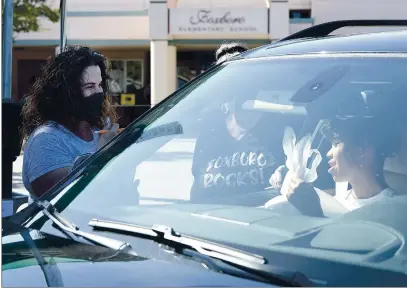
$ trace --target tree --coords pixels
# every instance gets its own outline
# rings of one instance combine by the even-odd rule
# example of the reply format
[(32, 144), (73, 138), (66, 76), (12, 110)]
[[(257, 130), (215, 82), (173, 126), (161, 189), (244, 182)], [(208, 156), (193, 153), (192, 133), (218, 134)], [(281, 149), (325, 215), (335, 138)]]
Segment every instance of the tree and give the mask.
[(33, 31), (39, 31), (40, 29), (39, 18), (43, 17), (49, 20), (54, 23), (59, 21), (60, 16), (59, 9), (54, 9), (50, 8), (47, 4), (47, 0), (14, 0), (14, 6), (13, 25), (14, 33), (28, 32)]

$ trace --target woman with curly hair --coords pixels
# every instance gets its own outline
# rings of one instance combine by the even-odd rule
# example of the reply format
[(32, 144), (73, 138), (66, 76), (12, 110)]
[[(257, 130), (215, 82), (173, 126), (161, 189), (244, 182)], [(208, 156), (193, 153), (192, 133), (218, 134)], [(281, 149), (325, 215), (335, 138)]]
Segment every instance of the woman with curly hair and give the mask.
[[(31, 199), (40, 196), (46, 192), (68, 174), (78, 156), (94, 153), (103, 145), (117, 134), (118, 124), (107, 124), (106, 122), (115, 123), (117, 117), (108, 97), (108, 60), (102, 55), (87, 47), (76, 46), (66, 48), (63, 52), (49, 59), (43, 70), (42, 76), (37, 79), (28, 95), (22, 111), (23, 121), (22, 134), (27, 141), (25, 147), (23, 161), (23, 182), (25, 187), (30, 193)], [(96, 131), (103, 128), (110, 131), (100, 136)]]

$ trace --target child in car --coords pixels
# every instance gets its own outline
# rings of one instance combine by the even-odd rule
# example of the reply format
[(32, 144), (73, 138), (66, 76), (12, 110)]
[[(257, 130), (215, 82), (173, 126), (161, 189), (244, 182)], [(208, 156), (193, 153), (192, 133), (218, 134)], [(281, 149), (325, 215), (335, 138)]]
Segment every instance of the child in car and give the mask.
[[(324, 216), (323, 208), (325, 205), (324, 201), (334, 201), (341, 205), (345, 211), (351, 211), (371, 203), (392, 197), (398, 194), (386, 182), (383, 167), (386, 159), (394, 155), (398, 148), (399, 139), (393, 128), (389, 130), (384, 116), (373, 119), (360, 119), (336, 120), (331, 122), (330, 132), (332, 141), (332, 147), (327, 154), (329, 158), (329, 171), (335, 182), (347, 182), (353, 188), (342, 193), (336, 194), (333, 198), (325, 196), (323, 191), (317, 190), (311, 185), (296, 177), (285, 179), (282, 174), (283, 168), (279, 168), (274, 175), (274, 179), (284, 179), (287, 189), (286, 196), (275, 198), (266, 203), (265, 207), (277, 210), (283, 213), (287, 212), (292, 213), (300, 212), (306, 215), (320, 217)], [(286, 201), (281, 200), (286, 197)]]

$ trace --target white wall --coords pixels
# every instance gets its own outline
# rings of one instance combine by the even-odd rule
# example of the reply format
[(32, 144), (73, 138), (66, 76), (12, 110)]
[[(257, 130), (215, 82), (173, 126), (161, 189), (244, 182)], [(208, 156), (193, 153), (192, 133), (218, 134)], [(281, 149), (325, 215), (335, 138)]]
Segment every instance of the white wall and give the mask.
[(290, 9), (311, 9), (312, 5), (312, 0), (289, 0), (289, 5)]
[(281, 0), (275, 1), (277, 0), (270, 0), (269, 19), (269, 31), (270, 35), (269, 36), (271, 40), (280, 39), (290, 35), (289, 16), (288, 18), (289, 12), (289, 5), (288, 1)]
[[(132, 11), (143, 10), (148, 9), (148, 0), (66, 0), (67, 11)], [(53, 0), (59, 5), (60, 0)]]
[[(407, 0), (312, 0), (312, 16), (315, 20), (315, 24), (318, 24), (335, 20), (364, 19), (407, 19)], [(350, 28), (338, 30), (336, 34), (340, 33), (341, 34), (356, 33), (368, 31), (370, 32), (377, 31), (406, 29), (407, 27), (401, 28), (384, 28)]]
[[(67, 39), (83, 40), (106, 39), (112, 40), (143, 39), (149, 39), (149, 20), (148, 16), (128, 16), (114, 17), (110, 16), (96, 17), (75, 17), (71, 16), (66, 18)], [(16, 40), (42, 40), (59, 39), (60, 35), (60, 22), (53, 23), (45, 19), (40, 19), (39, 23), (41, 28), (39, 32), (20, 33), (14, 36)]]
[[(82, 40), (105, 39), (117, 40), (138, 39), (148, 39), (149, 35), (149, 19), (147, 15), (144, 16), (99, 16), (95, 17), (91, 16), (84, 17), (66, 16), (67, 34), (68, 39)], [(103, 12), (126, 11), (140, 11), (148, 8), (148, 0), (66, 0), (66, 6), (67, 12)], [(46, 40), (59, 39), (60, 35), (60, 22), (53, 23), (45, 18), (39, 18), (40, 30), (36, 32), (22, 33), (15, 35), (15, 40)], [(60, 0), (47, 0), (47, 5), (54, 9), (58, 9)]]
[(241, 7), (262, 8), (266, 7), (266, 0), (176, 0), (176, 6), (180, 8), (182, 7), (187, 8), (214, 8), (225, 7), (229, 8), (234, 7)]
[(293, 23), (289, 25), (289, 30), (290, 34), (293, 34), (300, 31), (310, 27), (314, 25), (311, 23)]

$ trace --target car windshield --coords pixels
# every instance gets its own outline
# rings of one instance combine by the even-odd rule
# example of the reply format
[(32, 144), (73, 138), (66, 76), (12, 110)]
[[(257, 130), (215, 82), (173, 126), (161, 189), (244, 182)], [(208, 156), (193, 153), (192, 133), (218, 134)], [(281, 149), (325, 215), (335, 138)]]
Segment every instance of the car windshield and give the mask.
[[(311, 148), (322, 156), (318, 169), (318, 176), (313, 185), (324, 190), (336, 188), (333, 179), (327, 172), (330, 158), (327, 154), (331, 147), (332, 137), (317, 132), (319, 124), (347, 118), (367, 119), (373, 115), (393, 113), (402, 90), (406, 88), (404, 77), (407, 71), (406, 58), (399, 56), (359, 55), (286, 56), (235, 61), (218, 66), (180, 90), (164, 104), (139, 121), (149, 123), (139, 140), (136, 129), (124, 149), (102, 167), (83, 189), (78, 187), (71, 188), (77, 195), (69, 205), (72, 209), (98, 212), (126, 213), (137, 210), (137, 206), (180, 204), (227, 204), (258, 207), (266, 203), (247, 203), (252, 193), (268, 190), (271, 196), (279, 191), (271, 189), (270, 178), (279, 165), (286, 165), (287, 153), (283, 147), (283, 139), (287, 128), (291, 128), (297, 141), (308, 134), (312, 135)], [(395, 124), (377, 132), (396, 129)], [(357, 137), (351, 133), (348, 137)]]
[[(87, 215), (86, 222), (92, 217), (116, 219), (122, 221), (147, 225), (167, 224), (181, 231), (214, 239), (250, 242), (248, 236), (240, 235), (233, 240), (212, 222), (198, 222), (206, 219), (219, 220), (242, 225), (253, 223), (266, 224), (267, 213), (286, 213), (299, 219), (308, 217), (306, 209), (287, 202), (287, 192), (297, 191), (294, 182), (304, 183), (337, 200), (338, 206), (331, 216), (325, 213), (325, 218), (335, 218), (338, 211), (352, 211), (384, 198), (392, 192), (406, 193), (405, 187), (389, 176), (402, 175), (405, 160), (401, 143), (405, 140), (403, 111), (399, 111), (406, 91), (407, 55), (366, 53), (362, 54), (324, 54), (296, 55), (234, 60), (214, 67), (184, 86), (164, 102), (148, 112), (124, 131), (115, 148), (106, 151), (80, 179), (57, 195), (52, 201), (60, 212), (73, 218), (82, 213)], [(286, 231), (275, 234), (281, 239), (285, 234), (309, 227), (308, 221), (295, 228), (292, 220), (280, 217), (273, 227)], [(195, 216), (191, 221), (182, 215)], [(138, 128), (145, 125), (142, 134)], [(312, 201), (311, 196), (302, 201)]]

